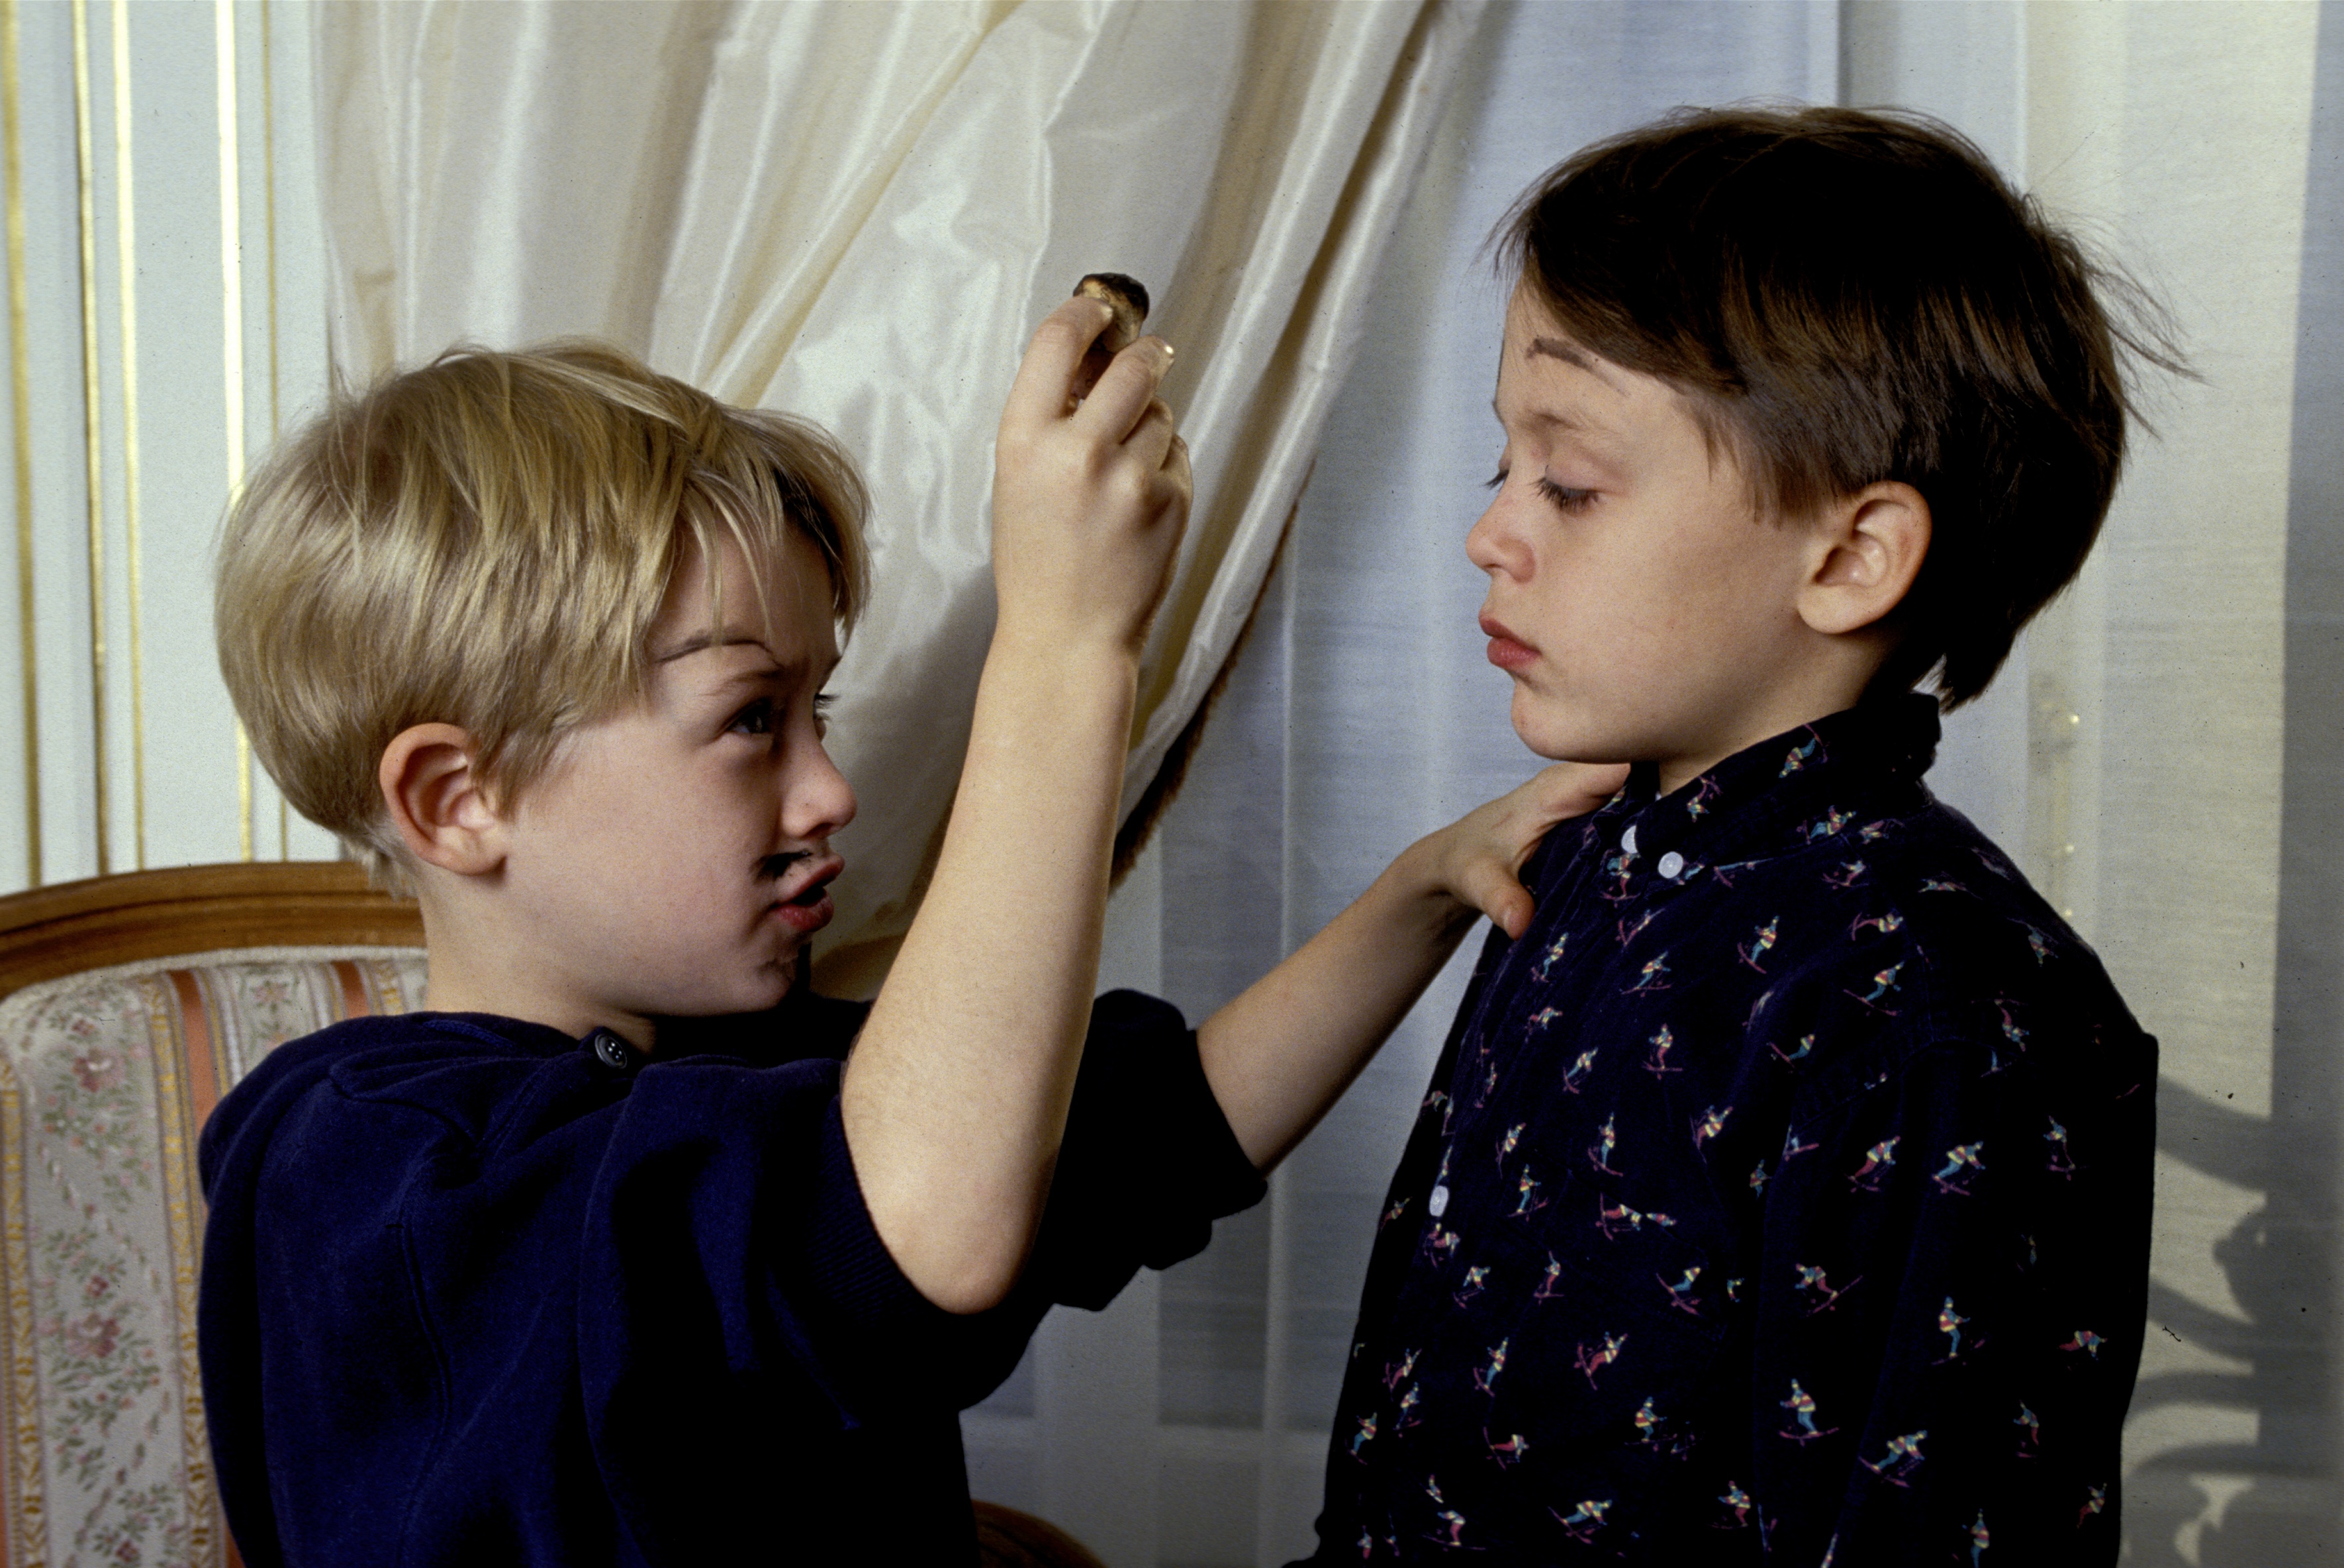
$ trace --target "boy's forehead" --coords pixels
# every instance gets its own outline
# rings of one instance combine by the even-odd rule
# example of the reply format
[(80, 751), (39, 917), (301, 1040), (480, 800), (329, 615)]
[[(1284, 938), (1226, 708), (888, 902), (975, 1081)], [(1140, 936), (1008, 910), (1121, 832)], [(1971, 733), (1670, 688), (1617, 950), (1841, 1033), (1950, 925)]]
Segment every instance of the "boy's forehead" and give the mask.
[(1618, 397), (1631, 397), (1635, 381), (1649, 379), (1611, 360), (1578, 340), (1541, 301), (1519, 286), (1510, 300), (1505, 324), (1503, 354), (1508, 360), (1531, 369), (1563, 367), (1594, 379)]
[(1642, 401), (1636, 381), (1642, 379), (1583, 348), (1557, 329), (1517, 331), (1510, 323), (1491, 407), (1501, 425), (1562, 431), (1582, 436), (1599, 445), (1615, 445), (1632, 434)]
[(833, 587), (827, 564), (813, 542), (793, 530), (783, 537), (777, 549), (746, 550), (728, 534), (714, 541), (713, 562), (695, 540), (682, 552), (663, 610), (652, 629), (652, 657), (661, 663), (706, 648), (754, 643), (782, 660), (835, 657)]

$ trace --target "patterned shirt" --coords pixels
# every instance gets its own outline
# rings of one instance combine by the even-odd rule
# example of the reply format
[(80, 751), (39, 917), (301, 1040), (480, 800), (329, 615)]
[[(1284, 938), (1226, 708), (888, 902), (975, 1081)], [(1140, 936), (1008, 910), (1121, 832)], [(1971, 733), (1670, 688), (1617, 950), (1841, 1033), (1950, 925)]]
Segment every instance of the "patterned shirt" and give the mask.
[(1920, 695), (1853, 709), (1740, 754), (1662, 799), (1644, 768), (1600, 812), (1555, 832), (1529, 870), (1539, 911), (1523, 939), (1490, 938), (1387, 1199), (1331, 1446), (1318, 1562), (1419, 1560), (1454, 1549), (1495, 1561), (1830, 1563), (2116, 1561), (2119, 1433), (2140, 1350), (2147, 1299), (2156, 1053), (2088, 950), (1989, 842), (1920, 783), (1938, 735), (1934, 703)]

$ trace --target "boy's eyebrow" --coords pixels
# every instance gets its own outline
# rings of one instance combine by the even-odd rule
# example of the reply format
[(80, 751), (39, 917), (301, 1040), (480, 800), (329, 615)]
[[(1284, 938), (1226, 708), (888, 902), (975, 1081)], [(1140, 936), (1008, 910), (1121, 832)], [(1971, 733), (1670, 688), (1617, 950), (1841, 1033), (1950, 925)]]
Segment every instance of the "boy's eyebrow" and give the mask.
[(1534, 337), (1529, 347), (1529, 353), (1533, 356), (1543, 354), (1558, 359), (1594, 374), (1615, 390), (1622, 390), (1601, 360), (1566, 340), (1545, 337)]
[(783, 662), (757, 637), (732, 628), (722, 628), (714, 631), (698, 633), (666, 650), (654, 652), (651, 658), (654, 664), (663, 664), (713, 647), (739, 645), (757, 646), (778, 667)]

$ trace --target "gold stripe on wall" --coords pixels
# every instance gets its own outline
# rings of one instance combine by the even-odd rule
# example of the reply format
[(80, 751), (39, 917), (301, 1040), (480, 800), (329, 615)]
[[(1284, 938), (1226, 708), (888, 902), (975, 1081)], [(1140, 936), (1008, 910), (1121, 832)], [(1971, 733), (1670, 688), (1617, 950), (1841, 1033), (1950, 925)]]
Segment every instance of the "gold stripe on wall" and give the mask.
[(33, 531), (32, 447), (29, 419), (30, 380), (25, 258), (25, 224), (21, 157), (19, 71), (19, 15), (17, 0), (0, 0), (0, 195), (5, 195), (13, 387), (15, 484), (28, 885), (37, 886), (43, 882), (39, 749), (37, 723)]
[(276, 145), (274, 136), (271, 13), (270, 0), (259, 0), (265, 211), (266, 216), (269, 433), (273, 444), (279, 433), (280, 406), (280, 378), (278, 340), (278, 255), (276, 192)]
[(110, 872), (110, 784), (106, 740), (106, 682), (104, 549), (102, 388), (99, 378), (94, 157), (86, 0), (71, 0), (75, 106), (87, 540), (89, 644), (96, 870), (101, 876)]
[[(224, 398), (229, 505), (238, 500), (245, 476), (242, 297), (236, 44), (233, 0), (215, 0), (223, 288), (223, 341)], [(252, 805), (252, 761), (249, 737), (239, 719), (236, 726), (239, 855), (245, 862), (254, 859)]]
[[(280, 434), (280, 393), (278, 257), (276, 194), (276, 144), (274, 137), (271, 10), (270, 0), (259, 0), (266, 221), (269, 433), (272, 449)], [(289, 859), (289, 806), (281, 791), (277, 794), (279, 860)]]
[(137, 384), (135, 215), (133, 187), (131, 82), (127, 0), (113, 0), (112, 17), (116, 182), (125, 516), (128, 603), (128, 636), (135, 865), (144, 870), (146, 863), (146, 784), (144, 755), (139, 426)]

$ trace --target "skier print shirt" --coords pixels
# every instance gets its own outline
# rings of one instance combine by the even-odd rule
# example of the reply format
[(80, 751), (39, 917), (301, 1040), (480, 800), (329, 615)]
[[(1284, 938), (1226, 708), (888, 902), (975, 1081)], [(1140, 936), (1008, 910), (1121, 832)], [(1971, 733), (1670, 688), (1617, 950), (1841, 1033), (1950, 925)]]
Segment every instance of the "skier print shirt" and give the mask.
[(1742, 752), (1663, 798), (1645, 767), (1602, 810), (1558, 828), (1525, 871), (1538, 910), (1521, 940), (1491, 934), (1450, 1036), (1384, 1207), (1331, 1442), (1318, 1562), (1421, 1560), (1456, 1550), (1490, 1561), (1776, 1563), (2116, 1561), (2118, 1437), (2140, 1351), (2147, 1293), (2157, 1056), (2090, 951), (1987, 839), (1923, 785), (1939, 731), (1934, 701), (1916, 695), (1870, 703)]

